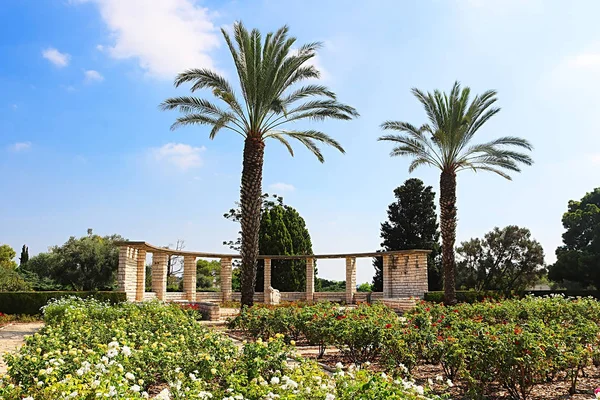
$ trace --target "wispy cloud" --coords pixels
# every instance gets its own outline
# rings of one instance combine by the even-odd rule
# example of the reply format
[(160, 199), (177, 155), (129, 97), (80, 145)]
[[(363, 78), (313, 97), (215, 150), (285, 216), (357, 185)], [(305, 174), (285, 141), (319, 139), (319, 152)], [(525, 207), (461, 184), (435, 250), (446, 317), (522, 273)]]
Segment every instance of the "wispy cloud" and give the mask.
[(92, 70), (88, 70), (84, 71), (85, 78), (85, 82), (87, 83), (100, 82), (104, 80), (104, 78), (98, 71)]
[(137, 59), (141, 68), (151, 75), (157, 77), (171, 79), (178, 73), (188, 68), (214, 68), (214, 62), (209, 52), (219, 46), (219, 36), (213, 23), (210, 11), (197, 5), (196, 0), (162, 0), (158, 1), (136, 0), (71, 0), (72, 3), (93, 3), (98, 7), (102, 18), (114, 39), (114, 44), (97, 46), (99, 50), (104, 51), (114, 59)]
[(200, 154), (207, 149), (204, 147), (194, 147), (190, 145), (181, 143), (168, 143), (158, 148), (154, 148), (150, 149), (150, 154), (153, 161), (160, 163), (168, 163), (183, 171), (193, 168), (200, 167), (202, 164), (202, 160)]
[(596, 93), (598, 87), (597, 78), (600, 74), (600, 43), (586, 50), (569, 56), (559, 62), (547, 78), (551, 86), (569, 89), (581, 89), (590, 91)]
[(62, 53), (55, 48), (50, 47), (42, 51), (42, 56), (56, 66), (60, 68), (68, 66), (71, 56), (67, 53)]
[(269, 185), (269, 189), (272, 191), (284, 192), (288, 192), (295, 191), (296, 188), (291, 184), (284, 183), (280, 182), (276, 183), (274, 183)]
[(9, 146), (9, 150), (13, 152), (21, 152), (29, 150), (31, 148), (32, 144), (32, 143), (28, 141), (26, 142), (18, 142), (13, 144)]

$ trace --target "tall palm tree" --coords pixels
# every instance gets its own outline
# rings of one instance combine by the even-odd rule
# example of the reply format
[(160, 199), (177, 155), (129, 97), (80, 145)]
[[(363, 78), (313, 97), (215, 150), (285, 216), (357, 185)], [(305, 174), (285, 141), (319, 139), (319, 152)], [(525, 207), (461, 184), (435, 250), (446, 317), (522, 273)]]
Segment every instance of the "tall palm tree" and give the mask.
[(177, 109), (184, 114), (177, 118), (171, 129), (189, 125), (208, 125), (212, 127), (208, 138), (213, 139), (222, 128), (241, 135), (244, 139), (243, 162), (240, 199), (241, 209), (242, 305), (252, 306), (257, 263), (262, 189), (262, 175), (264, 152), (267, 139), (272, 139), (285, 146), (293, 157), (293, 150), (288, 139), (295, 139), (311, 151), (321, 163), (324, 159), (317, 143), (329, 145), (344, 153), (342, 146), (335, 140), (324, 133), (316, 130), (307, 130), (294, 126), (284, 130), (284, 124), (306, 120), (322, 121), (329, 118), (344, 120), (349, 120), (359, 115), (355, 109), (337, 101), (335, 94), (326, 87), (313, 83), (298, 87), (298, 83), (305, 80), (319, 78), (319, 71), (310, 63), (321, 43), (308, 43), (294, 50), (296, 39), (288, 36), (288, 27), (284, 26), (274, 33), (268, 33), (263, 41), (260, 32), (255, 29), (249, 32), (241, 22), (236, 22), (233, 29), (233, 38), (222, 28), (222, 33), (228, 46), (236, 68), (242, 95), (240, 100), (229, 82), (219, 74), (207, 69), (190, 69), (178, 75), (174, 83), (176, 87), (188, 82), (192, 83), (191, 92), (206, 88), (211, 90), (214, 97), (222, 102), (224, 108), (210, 101), (196, 97), (176, 97), (165, 100), (160, 107), (165, 110)]
[(506, 171), (520, 172), (519, 164), (531, 165), (534, 161), (526, 154), (515, 151), (511, 148), (533, 149), (532, 145), (525, 139), (509, 136), (500, 138), (481, 144), (471, 144), (472, 139), (481, 126), (501, 110), (493, 106), (496, 101), (496, 91), (487, 91), (469, 101), (470, 89), (466, 87), (461, 89), (460, 83), (456, 82), (448, 95), (437, 90), (432, 93), (425, 93), (413, 87), (412, 92), (424, 107), (430, 123), (417, 127), (406, 122), (394, 121), (386, 121), (381, 125), (382, 129), (403, 132), (399, 135), (385, 135), (378, 139), (382, 141), (391, 141), (396, 145), (391, 152), (390, 156), (409, 156), (413, 159), (409, 167), (410, 173), (423, 164), (440, 168), (440, 220), (442, 240), (442, 259), (444, 270), (445, 303), (452, 304), (456, 303), (455, 288), (455, 262), (454, 249), (456, 234), (456, 173), (463, 170), (484, 171), (493, 172), (507, 179), (512, 179)]

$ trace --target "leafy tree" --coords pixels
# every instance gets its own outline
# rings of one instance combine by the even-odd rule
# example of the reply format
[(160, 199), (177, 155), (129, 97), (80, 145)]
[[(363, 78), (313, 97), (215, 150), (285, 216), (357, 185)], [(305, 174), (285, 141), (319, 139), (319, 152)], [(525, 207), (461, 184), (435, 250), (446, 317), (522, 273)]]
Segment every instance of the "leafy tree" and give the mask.
[(471, 144), (474, 134), (490, 119), (501, 110), (493, 106), (497, 99), (495, 90), (487, 91), (469, 101), (470, 91), (468, 87), (462, 88), (457, 81), (448, 95), (437, 90), (432, 93), (425, 93), (415, 87), (412, 92), (425, 109), (430, 124), (424, 124), (418, 127), (406, 122), (394, 121), (386, 121), (381, 125), (384, 130), (400, 131), (400, 135), (385, 135), (378, 139), (384, 141), (392, 141), (395, 145), (390, 156), (409, 156), (413, 159), (409, 167), (409, 173), (422, 165), (434, 166), (440, 170), (440, 219), (442, 242), (442, 261), (444, 272), (445, 304), (456, 304), (455, 285), (455, 261), (454, 250), (456, 235), (457, 214), (456, 201), (456, 173), (463, 170), (482, 171), (491, 171), (507, 179), (511, 179), (506, 171), (520, 172), (519, 164), (531, 165), (533, 161), (529, 155), (512, 150), (514, 147), (532, 151), (532, 146), (527, 140), (516, 137), (503, 137), (481, 144)]
[(80, 290), (91, 290), (110, 289), (114, 287), (118, 265), (118, 249), (114, 242), (124, 240), (120, 235), (102, 236), (90, 234), (80, 238), (71, 237), (61, 246), (53, 246), (48, 253), (41, 253), (30, 259), (23, 269), (36, 275), (40, 278), (46, 277), (67, 289)]
[(29, 259), (29, 255), (28, 248), (26, 245), (23, 245), (21, 252), (20, 259), (19, 257), (20, 262), (20, 266), (22, 266), (27, 263)]
[(372, 292), (373, 290), (373, 285), (367, 282), (363, 282), (365, 283), (360, 284), (357, 289), (358, 292)]
[[(340, 144), (324, 133), (314, 130), (298, 129), (296, 123), (289, 129), (283, 129), (288, 122), (332, 119), (349, 120), (359, 115), (355, 109), (337, 101), (335, 94), (324, 86), (315, 84), (295, 87), (297, 83), (309, 79), (319, 78), (319, 71), (308, 63), (315, 55), (320, 43), (310, 43), (293, 50), (296, 39), (288, 36), (288, 27), (284, 26), (274, 33), (268, 33), (263, 41), (260, 32), (255, 29), (249, 32), (240, 21), (233, 26), (233, 38), (222, 28), (222, 32), (231, 53), (236, 68), (243, 98), (241, 102), (226, 78), (212, 71), (204, 69), (192, 69), (179, 74), (175, 80), (175, 87), (192, 82), (191, 92), (208, 87), (214, 96), (224, 103), (224, 108), (199, 97), (179, 97), (167, 99), (160, 105), (164, 110), (178, 109), (185, 115), (178, 117), (172, 128), (189, 125), (208, 125), (212, 127), (209, 137), (213, 139), (221, 129), (227, 129), (242, 136), (244, 144), (240, 202), (242, 213), (241, 225), (242, 229), (241, 255), (242, 305), (252, 306), (255, 283), (260, 229), (263, 160), (266, 139), (278, 140), (293, 156), (293, 150), (287, 139), (294, 139), (305, 145), (322, 163), (324, 159), (317, 143), (323, 143), (344, 152)], [(305, 100), (313, 97), (319, 99)]]
[(579, 201), (569, 200), (567, 212), (563, 214), (562, 221), (565, 231), (562, 236), (564, 244), (556, 249), (557, 262), (549, 267), (549, 279), (563, 284), (576, 283), (584, 287), (592, 285), (600, 290), (600, 188), (597, 188), (587, 194)]
[(8, 244), (0, 245), (0, 268), (14, 269), (18, 266), (14, 260), (16, 253)]
[[(396, 201), (388, 205), (388, 220), (381, 224), (381, 235), (382, 241), (381, 246), (385, 251), (419, 249), (427, 249), (432, 250), (428, 258), (428, 281), (430, 290), (440, 290), (441, 283), (439, 234), (435, 204), (434, 202), (435, 194), (430, 186), (425, 187), (420, 179), (413, 178), (407, 180), (404, 184), (394, 190)], [(375, 271), (373, 282), (373, 291), (383, 291), (383, 261), (381, 257), (374, 257), (373, 264)]]
[[(312, 254), (312, 245), (309, 233), (304, 220), (294, 208), (283, 203), (283, 198), (275, 195), (262, 194), (261, 225), (259, 235), (259, 254), (280, 255), (301, 255)], [(271, 286), (282, 291), (305, 291), (306, 265), (305, 260), (271, 260)], [(263, 292), (264, 284), (264, 260), (257, 260), (257, 275), (255, 283), (255, 290)], [(231, 209), (224, 217), (237, 222), (241, 217), (241, 209)], [(236, 241), (223, 242), (235, 250), (239, 249), (240, 239)]]
[(320, 289), (317, 291), (324, 292), (344, 292), (345, 290), (346, 282), (344, 281), (337, 281), (329, 280), (321, 278), (316, 278), (318, 282), (318, 285)]
[(214, 287), (220, 285), (220, 271), (221, 265), (218, 260), (214, 260), (210, 261), (203, 259), (198, 259), (196, 262), (197, 272), (197, 276), (196, 285), (198, 289), (205, 289)]
[(15, 269), (9, 268), (0, 268), (0, 292), (25, 291), (31, 290), (31, 286), (27, 283)]
[(510, 291), (513, 290), (524, 290), (533, 285), (546, 273), (544, 266), (544, 255), (542, 245), (531, 237), (531, 232), (526, 228), (511, 225), (501, 229), (495, 228), (481, 239), (477, 238), (463, 242), (456, 250), (458, 255), (457, 270), (457, 286), (463, 289)]

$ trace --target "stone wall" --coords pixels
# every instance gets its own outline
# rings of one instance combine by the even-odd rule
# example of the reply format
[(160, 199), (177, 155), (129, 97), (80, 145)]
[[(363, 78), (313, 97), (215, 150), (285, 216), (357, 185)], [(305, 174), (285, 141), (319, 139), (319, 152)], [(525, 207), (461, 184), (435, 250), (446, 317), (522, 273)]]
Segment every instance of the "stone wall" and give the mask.
[(424, 293), (428, 291), (427, 260), (426, 253), (418, 252), (415, 252), (404, 255), (387, 255), (383, 257), (384, 261), (383, 277), (384, 287), (383, 294), (385, 298), (393, 299), (414, 297), (423, 298)]
[(138, 250), (130, 247), (122, 247), (119, 249), (118, 280), (118, 290), (126, 293), (126, 297), (128, 301), (135, 301), (137, 292), (137, 264)]

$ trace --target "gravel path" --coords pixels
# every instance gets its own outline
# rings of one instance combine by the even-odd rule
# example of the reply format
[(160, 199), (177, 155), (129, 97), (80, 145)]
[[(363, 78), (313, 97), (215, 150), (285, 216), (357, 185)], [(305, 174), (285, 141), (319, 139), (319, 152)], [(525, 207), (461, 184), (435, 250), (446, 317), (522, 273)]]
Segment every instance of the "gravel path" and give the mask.
[(34, 322), (30, 323), (22, 323), (10, 324), (1, 328), (0, 329), (0, 374), (6, 373), (6, 364), (4, 363), (2, 355), (7, 352), (15, 352), (24, 342), (24, 336), (33, 334), (43, 327), (43, 322)]

